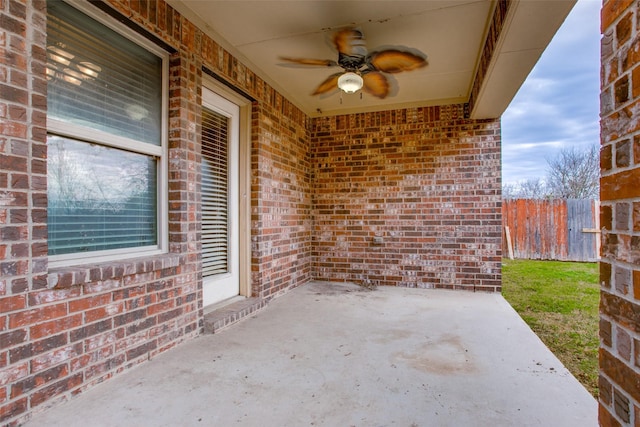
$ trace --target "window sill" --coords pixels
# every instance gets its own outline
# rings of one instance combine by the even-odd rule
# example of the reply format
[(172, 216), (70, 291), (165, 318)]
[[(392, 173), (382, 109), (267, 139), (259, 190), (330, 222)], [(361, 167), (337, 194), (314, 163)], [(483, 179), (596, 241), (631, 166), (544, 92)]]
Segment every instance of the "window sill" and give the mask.
[(174, 268), (184, 263), (184, 259), (185, 255), (175, 254), (164, 254), (138, 258), (122, 261), (115, 261), (66, 267), (60, 267), (49, 269), (48, 274), (48, 289), (65, 289), (90, 283), (100, 281), (119, 279), (126, 276)]

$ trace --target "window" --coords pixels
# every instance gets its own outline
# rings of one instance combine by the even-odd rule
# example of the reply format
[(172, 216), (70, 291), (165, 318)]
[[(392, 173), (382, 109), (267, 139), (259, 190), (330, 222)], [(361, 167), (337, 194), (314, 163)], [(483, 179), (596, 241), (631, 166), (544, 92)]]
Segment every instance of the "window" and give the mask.
[(165, 247), (166, 189), (166, 109), (167, 53), (125, 30), (115, 30), (102, 23), (98, 15), (90, 16), (64, 2), (48, 2), (47, 40), (48, 118), (48, 239), (50, 263), (55, 266), (157, 253)]

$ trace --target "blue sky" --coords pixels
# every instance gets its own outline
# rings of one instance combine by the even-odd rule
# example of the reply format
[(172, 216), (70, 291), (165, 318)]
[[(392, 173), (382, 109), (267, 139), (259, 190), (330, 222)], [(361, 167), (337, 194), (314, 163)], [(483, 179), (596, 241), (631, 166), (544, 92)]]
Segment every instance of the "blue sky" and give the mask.
[(576, 4), (502, 117), (503, 184), (515, 184), (525, 180), (545, 177), (547, 169), (547, 159), (555, 157), (561, 149), (570, 147), (587, 148), (593, 144), (599, 144), (599, 103), (600, 41), (599, 18), (601, 0), (579, 0)]

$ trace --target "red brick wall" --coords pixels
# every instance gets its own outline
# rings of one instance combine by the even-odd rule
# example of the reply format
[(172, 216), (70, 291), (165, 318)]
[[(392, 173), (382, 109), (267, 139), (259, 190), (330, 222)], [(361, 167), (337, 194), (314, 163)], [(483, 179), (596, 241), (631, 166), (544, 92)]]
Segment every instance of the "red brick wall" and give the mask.
[(1, 2), (6, 36), (3, 45), (6, 56), (14, 60), (3, 64), (2, 106), (9, 128), (3, 131), (0, 171), (2, 194), (12, 195), (3, 199), (0, 209), (2, 220), (2, 278), (0, 289), (0, 423), (15, 423), (30, 413), (64, 399), (150, 358), (187, 338), (197, 335), (201, 329), (201, 295), (198, 278), (200, 260), (196, 246), (198, 201), (186, 189), (194, 187), (197, 177), (194, 173), (176, 173), (191, 171), (197, 160), (199, 146), (190, 121), (198, 113), (199, 99), (193, 96), (199, 87), (198, 62), (184, 53), (172, 55), (170, 67), (170, 118), (172, 129), (169, 139), (170, 178), (169, 185), (170, 251), (167, 255), (71, 268), (48, 269), (46, 234), (46, 84), (44, 68), (46, 43), (46, 11), (44, 2)]
[[(67, 338), (36, 331), (29, 331), (29, 319), (49, 314), (54, 318), (66, 315), (66, 307), (51, 303), (43, 307), (31, 298), (31, 294), (40, 295), (37, 291), (47, 288), (46, 169), (46, 81), (44, 75), (45, 53), (43, 42), (45, 31), (43, 3), (35, 4), (32, 9), (18, 2), (0, 1), (0, 98), (0, 424), (14, 414), (25, 413), (30, 403), (22, 396), (28, 383), (11, 387), (12, 383), (27, 379), (47, 385), (66, 373), (67, 365), (54, 370), (36, 365), (32, 372), (27, 352), (36, 355), (45, 351), (50, 346), (58, 346)], [(31, 335), (35, 336), (32, 346), (28, 344)], [(33, 82), (32, 90), (26, 89)]]
[(638, 3), (630, 0), (608, 0), (603, 3), (602, 15), (601, 131), (601, 223), (603, 231), (602, 261), (600, 265), (601, 286), (600, 323), (600, 404), (599, 419), (602, 426), (640, 425), (640, 125), (638, 121), (638, 110), (640, 106), (640, 58), (638, 51), (640, 9)]
[(3, 59), (0, 68), (0, 263), (0, 424), (15, 424), (39, 410), (66, 399), (202, 332), (202, 303), (199, 248), (200, 208), (198, 193), (200, 152), (199, 123), (203, 66), (253, 97), (252, 162), (252, 270), (254, 295), (270, 298), (279, 292), (310, 280), (310, 170), (306, 116), (220, 47), (162, 1), (143, 2), (111, 1), (112, 6), (175, 50), (170, 62), (169, 209), (169, 253), (161, 256), (71, 268), (49, 269), (47, 264), (46, 191), (46, 63), (46, 2), (0, 1), (0, 47)]
[[(464, 119), (462, 104), (318, 118), (313, 121), (311, 135), (314, 175), (314, 276), (320, 279), (354, 281), (363, 284), (498, 291), (501, 286), (501, 233), (500, 120), (475, 121)], [(375, 243), (374, 238), (382, 238), (382, 243)]]
[[(169, 253), (161, 256), (52, 270), (47, 267), (46, 216), (46, 7), (44, 1), (0, 1), (0, 48), (4, 59), (0, 66), (0, 265), (0, 424), (17, 424), (34, 412), (66, 399), (202, 332), (202, 304), (199, 247), (200, 218), (199, 185), (200, 140), (198, 136), (203, 66), (253, 98), (251, 136), (251, 246), (252, 293), (268, 299), (315, 277), (413, 286), (500, 289), (499, 121), (465, 121), (461, 106), (435, 107), (314, 119), (309, 118), (163, 1), (110, 0), (100, 7), (112, 7), (171, 48), (170, 74), (169, 197)], [(379, 234), (385, 241), (373, 246), (370, 239)]]
[(252, 236), (252, 280), (253, 294), (267, 298), (304, 283), (311, 279), (311, 170), (306, 117), (278, 94), (274, 93), (275, 107), (254, 105), (253, 113), (252, 188), (252, 218), (251, 222)]

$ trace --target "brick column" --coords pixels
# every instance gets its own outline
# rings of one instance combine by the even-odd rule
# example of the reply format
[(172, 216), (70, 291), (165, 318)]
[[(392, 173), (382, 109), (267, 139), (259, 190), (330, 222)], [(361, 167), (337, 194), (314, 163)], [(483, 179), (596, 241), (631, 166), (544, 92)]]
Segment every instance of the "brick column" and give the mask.
[(270, 299), (308, 281), (311, 276), (311, 171), (310, 165), (306, 116), (273, 89), (267, 88), (262, 100), (252, 105), (252, 153), (251, 158), (252, 180), (251, 186), (252, 224), (252, 251), (252, 296)]
[(183, 51), (173, 54), (170, 61), (169, 152), (169, 190), (168, 194), (169, 204), (169, 252), (182, 255), (181, 265), (177, 269), (176, 285), (183, 288), (183, 294), (194, 301), (187, 300), (181, 326), (186, 324), (186, 331), (201, 330), (203, 326), (202, 313), (202, 278), (201, 227), (202, 213), (200, 196), (201, 170), (201, 125), (198, 119), (201, 115), (201, 105), (202, 63), (195, 55)]
[(26, 4), (14, 1), (0, 1), (0, 99), (0, 424), (14, 414), (25, 412), (29, 402), (25, 396), (12, 397), (9, 388), (11, 382), (26, 375), (29, 362), (11, 363), (9, 348), (13, 343), (22, 343), (27, 339), (28, 331), (23, 327), (13, 328), (5, 314), (10, 311), (18, 311), (27, 307), (29, 291), (47, 288), (47, 239), (46, 148), (46, 82), (45, 75), (46, 53), (46, 5), (44, 1), (33, 1)]
[(600, 394), (599, 421), (602, 426), (640, 425), (640, 123), (638, 117), (640, 106), (640, 59), (639, 4), (630, 0), (608, 0), (603, 3), (601, 28), (603, 35), (601, 53), (602, 68), (601, 77), (601, 222), (603, 229), (602, 261), (600, 266), (601, 286), (600, 325)]

